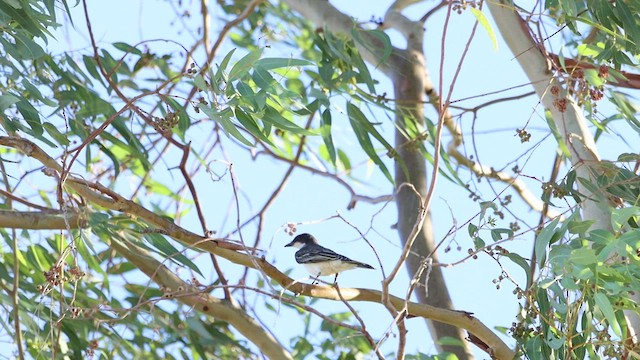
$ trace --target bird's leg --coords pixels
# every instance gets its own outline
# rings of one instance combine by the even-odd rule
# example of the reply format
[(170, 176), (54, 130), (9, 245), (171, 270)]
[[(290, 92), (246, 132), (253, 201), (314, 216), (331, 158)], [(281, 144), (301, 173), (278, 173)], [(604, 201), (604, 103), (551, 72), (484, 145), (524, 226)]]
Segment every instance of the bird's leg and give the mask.
[(337, 280), (339, 273), (336, 273), (335, 276), (334, 281), (334, 285), (337, 285)]
[(319, 279), (320, 273), (318, 273), (318, 274), (314, 279), (312, 283), (312, 285), (316, 285), (316, 283), (317, 283)]

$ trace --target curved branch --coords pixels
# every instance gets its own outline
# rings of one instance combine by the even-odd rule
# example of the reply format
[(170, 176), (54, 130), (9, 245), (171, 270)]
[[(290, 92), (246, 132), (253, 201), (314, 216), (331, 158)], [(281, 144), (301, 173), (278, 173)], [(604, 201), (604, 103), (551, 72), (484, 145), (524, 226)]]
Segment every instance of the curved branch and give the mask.
[[(444, 111), (444, 125), (452, 136), (452, 139), (447, 146), (447, 151), (448, 155), (455, 159), (459, 165), (463, 166), (472, 171), (476, 176), (495, 179), (504, 183), (510, 186), (531, 209), (537, 212), (543, 212), (545, 203), (538, 197), (531, 192), (523, 181), (505, 172), (493, 170), (491, 167), (477, 163), (471, 160), (459, 151), (458, 147), (462, 145), (463, 141), (462, 133), (460, 128), (456, 123), (452, 114), (447, 106)], [(428, 78), (425, 82), (425, 92), (428, 96), (429, 102), (436, 110), (440, 109), (440, 97), (431, 81)], [(561, 215), (553, 209), (548, 209), (543, 215), (551, 219)], [(472, 110), (477, 112), (477, 107)]]
[[(437, 262), (436, 248), (428, 209), (437, 175), (433, 176), (429, 190), (427, 186), (426, 171), (426, 161), (424, 155), (412, 146), (405, 146), (416, 139), (406, 138), (404, 130), (410, 121), (420, 124), (424, 121), (423, 97), (422, 93), (423, 83), (428, 76), (423, 49), (424, 30), (422, 22), (409, 20), (400, 11), (407, 6), (420, 0), (399, 0), (393, 3), (385, 15), (384, 26), (391, 27), (400, 31), (407, 42), (405, 49), (383, 44), (380, 39), (365, 31), (360, 34), (364, 40), (355, 41), (362, 58), (378, 70), (384, 73), (393, 83), (396, 103), (395, 126), (396, 124), (395, 146), (399, 156), (395, 162), (395, 182), (397, 191), (395, 197), (398, 210), (398, 228), (399, 236), (404, 248), (403, 255), (398, 261), (398, 265), (405, 264), (411, 278), (421, 266), (421, 257), (432, 257)], [(354, 29), (354, 20), (337, 9), (329, 2), (309, 0), (284, 0), (287, 5), (318, 26), (351, 37)], [(451, 352), (462, 359), (473, 359), (472, 354), (464, 335), (460, 330), (453, 327), (426, 321), (433, 338), (450, 337), (460, 340), (463, 346), (450, 346), (436, 341), (437, 350)], [(418, 292), (419, 301), (445, 307), (452, 308), (451, 299), (440, 269), (436, 269), (429, 280), (428, 286), (432, 291), (432, 296), (428, 298), (422, 288)], [(401, 188), (404, 183), (411, 184), (425, 200), (423, 204), (411, 190)], [(403, 337), (402, 325), (403, 318), (398, 317), (399, 340)], [(391, 276), (384, 280), (387, 290), (397, 271), (394, 271)], [(420, 255), (407, 257), (409, 250)], [(435, 155), (437, 164), (440, 153), (436, 150)], [(394, 311), (386, 300), (387, 309)], [(385, 56), (389, 46), (392, 52)]]
[[(542, 43), (538, 43), (533, 37), (527, 23), (523, 20), (515, 9), (513, 3), (507, 0), (486, 2), (499, 30), (508, 46), (525, 73), (545, 108), (549, 110), (564, 141), (570, 152), (570, 160), (579, 178), (594, 182), (598, 172), (597, 167), (600, 161), (593, 135), (588, 127), (588, 122), (576, 100), (567, 90), (565, 85), (554, 75), (554, 57), (547, 53)], [(579, 184), (579, 191), (584, 194), (585, 200), (580, 205), (583, 210), (583, 218), (595, 221), (591, 229), (603, 229), (611, 231), (610, 214), (611, 204), (605, 192), (597, 190), (593, 192), (591, 188)], [(625, 310), (629, 331), (628, 339), (637, 344), (640, 331), (640, 317), (635, 311)], [(635, 300), (640, 302), (640, 295), (635, 294)], [(569, 68), (574, 69), (577, 64), (570, 64)]]
[[(191, 247), (221, 256), (229, 261), (239, 265), (259, 270), (285, 288), (297, 294), (318, 298), (341, 301), (340, 297), (335, 288), (298, 283), (262, 258), (258, 258), (238, 251), (243, 247), (226, 241), (208, 239), (187, 230), (135, 203), (99, 184), (68, 176), (66, 186), (96, 205), (137, 216), (148, 223), (161, 229), (163, 233)], [(497, 359), (511, 360), (515, 354), (497, 335), (470, 313), (445, 309), (413, 302), (407, 302), (405, 298), (389, 295), (388, 300), (397, 310), (406, 307), (409, 316), (425, 318), (454, 326), (468, 331), (487, 345), (490, 355)], [(63, 169), (57, 162), (31, 141), (15, 137), (0, 137), (0, 145), (16, 149), (24, 154), (37, 160), (50, 169), (60, 173)], [(350, 288), (340, 288), (341, 296), (348, 301), (360, 301), (382, 303), (382, 292), (377, 290)]]
[(230, 324), (245, 337), (260, 349), (261, 353), (272, 359), (293, 359), (290, 353), (274, 338), (243, 310), (229, 301), (224, 301), (204, 292), (182, 280), (164, 265), (148, 254), (146, 250), (131, 243), (125, 244), (111, 237), (111, 246), (119, 253), (126, 258), (155, 282), (164, 287), (172, 290), (171, 295), (178, 301), (202, 313)]
[(61, 230), (70, 228), (72, 229), (88, 227), (88, 222), (75, 212), (69, 211), (66, 214), (61, 212), (52, 213), (50, 212), (25, 212), (6, 210), (0, 210), (0, 228), (27, 229), (39, 230), (52, 229)]

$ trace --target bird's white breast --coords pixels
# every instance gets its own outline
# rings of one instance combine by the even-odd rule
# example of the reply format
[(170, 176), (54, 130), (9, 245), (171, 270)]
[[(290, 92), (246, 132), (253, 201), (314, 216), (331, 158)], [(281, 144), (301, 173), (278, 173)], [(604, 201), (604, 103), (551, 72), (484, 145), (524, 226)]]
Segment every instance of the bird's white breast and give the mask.
[(338, 260), (323, 262), (315, 263), (307, 263), (303, 264), (307, 271), (313, 276), (325, 276), (335, 274), (344, 271), (352, 269), (356, 267), (356, 264), (348, 263)]

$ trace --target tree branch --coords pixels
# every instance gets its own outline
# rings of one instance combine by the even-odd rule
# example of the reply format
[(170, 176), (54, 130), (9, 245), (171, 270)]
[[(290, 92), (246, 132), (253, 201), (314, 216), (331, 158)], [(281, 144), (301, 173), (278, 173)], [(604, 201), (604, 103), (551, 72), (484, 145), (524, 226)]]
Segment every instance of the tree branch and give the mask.
[[(150, 224), (162, 229), (163, 233), (191, 247), (206, 251), (220, 256), (236, 264), (260, 270), (267, 276), (294, 293), (319, 298), (342, 301), (335, 288), (298, 283), (294, 280), (263, 259), (239, 252), (244, 247), (222, 240), (210, 240), (185, 229), (110, 190), (99, 184), (89, 182), (69, 175), (65, 185), (77, 192), (88, 201), (106, 208), (137, 216)], [(465, 312), (455, 311), (412, 302), (406, 303), (408, 315), (429, 319), (454, 326), (469, 331), (486, 344), (495, 358), (511, 360), (515, 354), (499, 337), (477, 319)], [(0, 146), (10, 147), (18, 150), (24, 154), (37, 160), (47, 167), (59, 173), (63, 170), (58, 163), (33, 142), (21, 138), (0, 136)], [(347, 288), (340, 288), (342, 296), (346, 301), (361, 301), (381, 303), (382, 292), (375, 290)], [(397, 310), (405, 306), (406, 299), (391, 295), (388, 300)]]
[[(232, 242), (208, 239), (182, 228), (164, 217), (157, 215), (133, 201), (126, 199), (104, 186), (68, 175), (65, 186), (75, 191), (86, 200), (99, 206), (137, 216), (148, 223), (161, 229), (163, 233), (188, 246), (221, 256), (229, 261), (239, 265), (259, 270), (288, 290), (294, 293), (312, 297), (340, 301), (340, 297), (334, 288), (299, 283), (280, 271), (264, 259), (240, 252), (244, 247)], [(455, 311), (413, 302), (406, 303), (406, 299), (390, 295), (388, 300), (397, 310), (406, 306), (408, 315), (425, 318), (454, 326), (468, 331), (487, 344), (491, 355), (498, 359), (511, 360), (515, 354), (499, 337), (477, 319), (465, 312)], [(54, 171), (58, 173), (62, 172), (62, 167), (37, 145), (28, 140), (15, 137), (0, 137), (0, 146), (13, 148), (49, 167), (49, 172)], [(342, 297), (348, 301), (362, 301), (380, 303), (383, 295), (381, 291), (367, 289), (341, 288)]]
[(232, 301), (224, 301), (214, 297), (209, 294), (182, 280), (164, 265), (152, 257), (146, 250), (131, 243), (124, 244), (115, 238), (111, 238), (111, 246), (119, 253), (126, 258), (140, 270), (161, 286), (171, 289), (172, 296), (178, 301), (198, 311), (216, 319), (228, 322), (245, 337), (258, 347), (262, 353), (271, 359), (293, 359), (290, 353), (274, 338), (243, 310), (233, 305)]
[(0, 227), (4, 228), (23, 229), (33, 229), (37, 230), (52, 229), (61, 230), (69, 228), (75, 229), (78, 228), (84, 228), (88, 226), (88, 222), (77, 213), (72, 211), (51, 213), (52, 212), (24, 212), (8, 210), (0, 210)]
[[(597, 175), (597, 166), (600, 160), (592, 133), (589, 131), (587, 121), (575, 98), (569, 93), (566, 87), (552, 71), (555, 58), (547, 53), (543, 45), (535, 41), (527, 24), (520, 16), (510, 1), (504, 0), (486, 2), (501, 34), (527, 76), (545, 108), (550, 111), (558, 129), (570, 152), (570, 160), (579, 178), (585, 179), (594, 183)], [(591, 229), (603, 229), (611, 231), (610, 216), (610, 209), (611, 205), (604, 191), (593, 191), (589, 188), (579, 184), (579, 191), (583, 194), (585, 199), (580, 205), (583, 210), (583, 218), (595, 221)], [(629, 340), (637, 343), (640, 330), (640, 316), (634, 311), (624, 310), (629, 324)], [(635, 300), (640, 302), (640, 295), (636, 294)], [(570, 69), (577, 64), (569, 64)]]

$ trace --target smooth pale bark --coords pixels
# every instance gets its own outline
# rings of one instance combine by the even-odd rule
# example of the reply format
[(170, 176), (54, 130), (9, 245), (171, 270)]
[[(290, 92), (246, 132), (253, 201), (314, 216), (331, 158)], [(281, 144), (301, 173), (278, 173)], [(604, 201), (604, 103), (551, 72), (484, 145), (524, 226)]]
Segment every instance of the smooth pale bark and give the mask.
[[(397, 106), (396, 123), (401, 129), (407, 118), (422, 124), (424, 116), (424, 83), (428, 76), (423, 53), (423, 34), (422, 23), (410, 21), (397, 11), (401, 8), (391, 8), (385, 19), (394, 23), (407, 39), (407, 49), (393, 48), (390, 56), (384, 61), (380, 60), (384, 51), (383, 45), (377, 38), (365, 36), (372, 46), (365, 47), (358, 44), (360, 52), (365, 60), (389, 77), (393, 82)], [(405, 244), (416, 222), (421, 204), (413, 191), (406, 187), (401, 187), (403, 183), (410, 184), (424, 197), (427, 191), (426, 159), (415, 147), (402, 146), (407, 140), (400, 131), (396, 131), (396, 148), (399, 154), (400, 161), (407, 165), (409, 177), (405, 176), (397, 162), (395, 176), (396, 187), (400, 189), (395, 200), (398, 210), (398, 229), (403, 246)], [(319, 27), (351, 36), (351, 31), (354, 25), (353, 19), (338, 11), (328, 1), (300, 0), (284, 0), (286, 4)], [(427, 299), (425, 287), (418, 287), (415, 291), (420, 302), (447, 309), (452, 309), (451, 299), (440, 267), (434, 267), (430, 274), (428, 286), (429, 292)], [(410, 256), (407, 260), (406, 265), (411, 278), (419, 271), (423, 258), (433, 253), (435, 245), (429, 213), (423, 226), (412, 246), (412, 252), (421, 256)], [(434, 340), (447, 336), (459, 340), (465, 347), (436, 345), (439, 351), (448, 351), (457, 355), (459, 359), (472, 359), (473, 356), (463, 330), (446, 324), (426, 320)], [(434, 252), (432, 261), (437, 262), (437, 257)], [(420, 280), (424, 285), (424, 274)]]
[(27, 212), (22, 212), (10, 210), (0, 210), (0, 227), (4, 228), (23, 229), (74, 229), (88, 227), (88, 221), (84, 219), (74, 211), (70, 211), (66, 214), (57, 212), (55, 213), (48, 213), (43, 211)]
[(131, 243), (125, 244), (113, 237), (109, 245), (127, 259), (152, 280), (167, 290), (165, 295), (193, 309), (219, 321), (224, 321), (232, 325), (236, 330), (250, 341), (260, 350), (261, 354), (273, 360), (294, 360), (290, 352), (282, 345), (264, 328), (244, 310), (230, 301), (219, 299), (207, 293), (203, 293), (200, 289), (184, 281), (144, 249)]
[[(567, 93), (565, 86), (555, 77), (548, 60), (540, 46), (533, 39), (526, 24), (515, 10), (511, 2), (502, 0), (486, 2), (501, 34), (520, 65), (526, 74), (545, 108), (550, 111), (558, 129), (570, 152), (570, 160), (579, 178), (587, 179), (592, 181), (597, 173), (600, 160), (592, 133), (589, 131), (584, 114), (573, 97)], [(611, 206), (603, 192), (592, 192), (578, 182), (579, 190), (586, 197), (580, 205), (582, 210), (583, 218), (596, 221), (590, 229), (599, 229), (612, 230), (610, 220)], [(640, 330), (640, 318), (636, 312), (624, 311), (629, 322), (630, 336), (637, 343), (637, 335)], [(555, 104), (558, 99), (566, 99), (566, 108), (562, 109)], [(560, 91), (555, 96), (551, 90), (552, 86)], [(640, 294), (633, 300), (640, 303)]]

